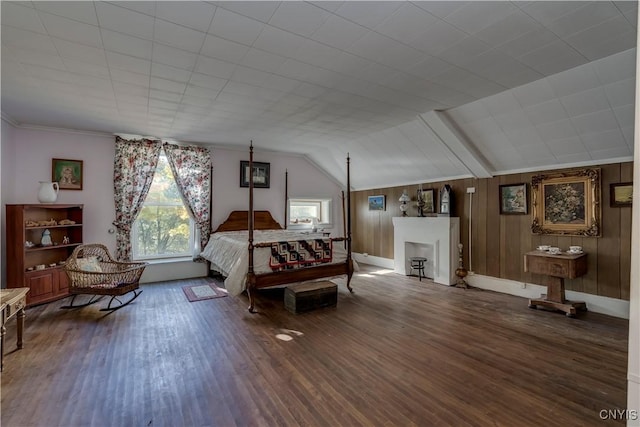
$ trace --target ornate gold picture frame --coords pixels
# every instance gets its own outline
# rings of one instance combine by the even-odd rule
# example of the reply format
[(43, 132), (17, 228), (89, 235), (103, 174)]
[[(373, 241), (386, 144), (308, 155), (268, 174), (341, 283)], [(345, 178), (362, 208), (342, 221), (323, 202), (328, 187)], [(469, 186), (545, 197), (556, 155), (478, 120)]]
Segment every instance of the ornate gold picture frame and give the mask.
[(531, 227), (533, 234), (549, 234), (595, 237), (601, 236), (601, 186), (600, 182), (601, 172), (599, 168), (592, 168), (553, 173), (533, 176), (531, 184), (533, 221)]

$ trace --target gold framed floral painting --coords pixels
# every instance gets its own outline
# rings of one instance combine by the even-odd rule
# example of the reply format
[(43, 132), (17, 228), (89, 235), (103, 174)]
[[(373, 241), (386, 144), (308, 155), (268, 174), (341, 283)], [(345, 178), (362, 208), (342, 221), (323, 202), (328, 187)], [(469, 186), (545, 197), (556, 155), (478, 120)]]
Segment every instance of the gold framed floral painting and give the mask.
[(531, 229), (534, 234), (549, 234), (597, 237), (601, 235), (601, 197), (600, 180), (601, 173), (599, 168), (592, 168), (553, 173), (533, 176), (531, 186), (533, 219)]

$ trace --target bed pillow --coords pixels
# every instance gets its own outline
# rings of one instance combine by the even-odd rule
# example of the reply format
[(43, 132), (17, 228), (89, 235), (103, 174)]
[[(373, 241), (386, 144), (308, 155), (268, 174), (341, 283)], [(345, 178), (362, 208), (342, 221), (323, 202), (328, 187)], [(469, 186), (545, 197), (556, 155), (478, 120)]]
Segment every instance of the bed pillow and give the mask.
[(83, 271), (90, 272), (103, 272), (99, 264), (98, 260), (96, 256), (91, 256), (84, 258), (79, 258), (76, 260), (79, 269)]

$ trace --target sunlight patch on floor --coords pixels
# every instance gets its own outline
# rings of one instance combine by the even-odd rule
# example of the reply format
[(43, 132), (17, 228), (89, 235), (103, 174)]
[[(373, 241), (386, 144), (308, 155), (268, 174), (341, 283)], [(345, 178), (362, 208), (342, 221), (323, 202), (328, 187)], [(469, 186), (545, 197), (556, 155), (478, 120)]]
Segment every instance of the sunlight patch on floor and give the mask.
[(395, 272), (393, 271), (395, 270), (386, 269), (383, 269), (379, 270), (367, 273), (358, 273), (357, 276), (362, 277), (368, 277), (370, 278), (375, 276), (376, 275), (384, 275)]

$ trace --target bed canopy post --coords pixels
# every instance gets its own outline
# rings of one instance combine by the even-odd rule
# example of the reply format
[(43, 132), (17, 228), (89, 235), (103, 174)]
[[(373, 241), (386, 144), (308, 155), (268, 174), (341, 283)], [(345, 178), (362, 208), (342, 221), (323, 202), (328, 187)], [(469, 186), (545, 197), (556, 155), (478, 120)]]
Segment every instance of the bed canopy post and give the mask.
[(288, 175), (288, 171), (289, 170), (285, 169), (285, 189), (284, 210), (284, 229), (286, 230), (288, 227)]
[(347, 218), (347, 233), (346, 237), (347, 245), (347, 276), (347, 287), (350, 292), (353, 292), (350, 282), (354, 271), (352, 258), (351, 237), (351, 204), (350, 199), (351, 195), (350, 174), (350, 156), (347, 152)]
[(253, 147), (251, 139), (249, 157), (249, 201), (248, 224), (248, 259), (247, 288), (247, 293), (249, 300), (249, 306), (248, 310), (253, 313), (255, 310), (255, 304), (252, 292), (256, 283), (256, 279), (254, 269), (254, 246), (253, 242), (254, 238), (254, 218), (253, 195), (254, 186), (253, 173)]

